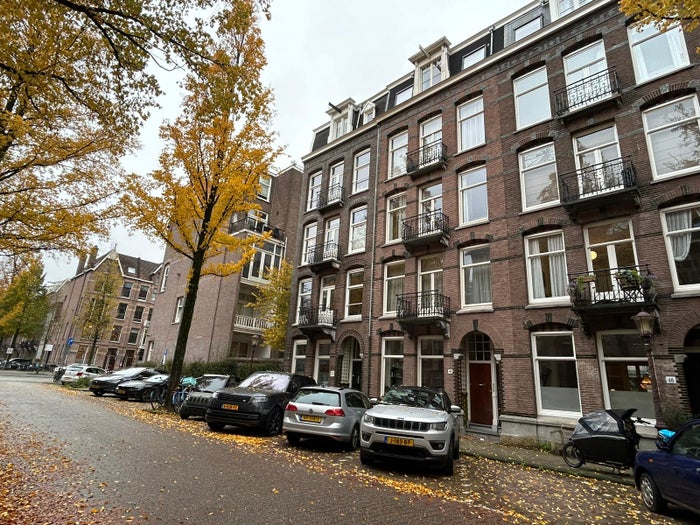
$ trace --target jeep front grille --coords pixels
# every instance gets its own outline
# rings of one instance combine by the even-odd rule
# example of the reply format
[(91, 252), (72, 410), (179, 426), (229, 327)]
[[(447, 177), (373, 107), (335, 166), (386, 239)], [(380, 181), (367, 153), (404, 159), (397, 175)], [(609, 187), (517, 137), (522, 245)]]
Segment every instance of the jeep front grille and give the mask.
[(429, 428), (429, 423), (405, 420), (400, 420), (385, 418), (375, 418), (374, 421), (375, 426), (383, 428), (399, 430), (422, 432), (426, 432)]

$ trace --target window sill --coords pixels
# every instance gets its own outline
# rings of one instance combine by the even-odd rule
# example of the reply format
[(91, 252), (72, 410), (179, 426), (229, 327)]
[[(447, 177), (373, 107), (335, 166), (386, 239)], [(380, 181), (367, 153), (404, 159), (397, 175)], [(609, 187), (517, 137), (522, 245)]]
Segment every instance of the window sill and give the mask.
[(480, 219), (480, 220), (468, 223), (462, 224), (461, 224), (453, 229), (456, 231), (463, 230), (475, 227), (480, 225), (487, 224), (491, 221), (488, 217), (484, 219)]
[(338, 321), (339, 324), (346, 323), (361, 322), (362, 320), (362, 316), (358, 316), (356, 317), (347, 317), (342, 319)]
[(697, 175), (700, 170), (700, 166), (697, 166), (687, 171), (679, 173), (674, 174), (666, 175), (659, 177), (654, 174), (652, 176), (652, 180), (649, 184), (658, 184), (663, 183), (667, 181), (673, 180), (693, 175)]
[(393, 320), (397, 318), (396, 314), (395, 313), (393, 314), (385, 314), (379, 317), (378, 316), (378, 320)]
[(636, 81), (635, 87), (641, 87), (664, 78), (670, 75), (672, 75), (684, 70), (693, 68), (693, 64), (687, 64), (680, 67), (664, 73), (656, 77), (651, 78), (640, 81), (637, 81), (635, 74), (635, 83)]
[(549, 308), (566, 307), (570, 308), (572, 306), (571, 302), (568, 298), (565, 300), (559, 300), (550, 302), (542, 303), (530, 303), (524, 306), (524, 310), (544, 308)]
[(696, 297), (700, 295), (700, 289), (696, 289), (694, 290), (688, 290), (676, 291), (671, 294), (671, 298), (673, 299), (680, 298), (692, 297)]
[(484, 312), (486, 313), (494, 311), (493, 306), (489, 304), (490, 305), (482, 305), (469, 307), (469, 306), (461, 308), (454, 313), (458, 315), (470, 313), (480, 312)]

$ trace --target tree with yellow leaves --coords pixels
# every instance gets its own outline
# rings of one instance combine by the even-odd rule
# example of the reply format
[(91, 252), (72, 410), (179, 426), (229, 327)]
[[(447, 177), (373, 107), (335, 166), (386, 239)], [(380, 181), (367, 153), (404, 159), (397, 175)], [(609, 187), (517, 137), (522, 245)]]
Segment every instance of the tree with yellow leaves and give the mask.
[(279, 268), (271, 267), (264, 272), (263, 277), (267, 282), (259, 286), (253, 294), (255, 300), (248, 305), (254, 308), (262, 314), (262, 318), (268, 322), (268, 328), (263, 330), (263, 340), (271, 349), (281, 352), (285, 349), (290, 298), (291, 298), (292, 265), (288, 260), (283, 259)]
[[(196, 71), (211, 65), (210, 51), (212, 38), (207, 21), (196, 16), (222, 4), (221, 0), (197, 0), (190, 2), (163, 0), (0, 0), (0, 185), (0, 255), (9, 256), (47, 250), (79, 253), (92, 233), (103, 234), (119, 212), (115, 205), (122, 187), (123, 175), (118, 158), (135, 149), (139, 130), (162, 92), (150, 65)], [(262, 9), (267, 10), (267, 0), (258, 0)]]
[[(266, 62), (258, 20), (258, 8), (253, 0), (234, 0), (230, 9), (222, 9), (215, 17), (217, 42), (211, 52), (214, 62), (199, 75), (188, 75), (184, 83), (187, 93), (180, 116), (173, 123), (167, 122), (161, 128), (161, 136), (167, 145), (160, 157), (160, 167), (148, 176), (131, 174), (122, 203), (135, 227), (161, 239), (173, 250), (191, 262), (186, 284), (185, 297), (173, 359), (169, 391), (173, 391), (181, 373), (200, 280), (203, 275), (226, 276), (239, 271), (255, 254), (255, 247), (270, 235), (243, 238), (229, 233), (229, 224), (234, 214), (246, 214), (259, 208), (255, 203), (260, 178), (268, 175), (279, 152), (272, 144), (273, 136), (269, 129), (272, 115), (272, 92), (261, 84), (259, 75)], [(236, 259), (226, 254), (241, 254)]]
[(685, 0), (681, 2), (674, 0), (620, 0), (620, 9), (628, 16), (634, 16), (637, 22), (644, 24), (652, 23), (660, 29), (667, 29), (670, 25), (680, 24), (683, 29), (688, 32), (693, 30), (700, 25), (700, 0)]

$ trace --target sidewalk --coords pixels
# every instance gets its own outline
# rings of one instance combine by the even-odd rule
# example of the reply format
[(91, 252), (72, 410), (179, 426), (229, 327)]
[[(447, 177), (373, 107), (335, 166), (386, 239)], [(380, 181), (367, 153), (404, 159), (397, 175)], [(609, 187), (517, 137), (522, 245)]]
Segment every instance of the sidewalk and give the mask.
[(570, 468), (564, 461), (562, 457), (548, 452), (501, 444), (496, 436), (470, 434), (462, 438), (460, 445), (461, 454), (490, 459), (545, 470), (559, 472), (565, 474), (599, 479), (634, 486), (633, 471), (628, 469), (619, 474), (610, 467), (586, 463), (579, 468)]

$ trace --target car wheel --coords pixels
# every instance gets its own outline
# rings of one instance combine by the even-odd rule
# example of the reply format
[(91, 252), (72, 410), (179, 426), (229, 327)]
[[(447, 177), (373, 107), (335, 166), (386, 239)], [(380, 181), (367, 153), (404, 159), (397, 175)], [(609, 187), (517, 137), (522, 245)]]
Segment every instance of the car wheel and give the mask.
[(374, 464), (374, 458), (368, 453), (362, 450), (360, 452), (360, 458), (361, 464), (366, 466), (370, 466)]
[(360, 435), (359, 426), (355, 426), (352, 431), (347, 447), (348, 451), (353, 451), (359, 447), (360, 441)]
[(666, 507), (666, 502), (661, 495), (659, 490), (650, 474), (644, 471), (641, 475), (639, 484), (643, 503), (648, 510), (657, 513), (663, 512)]
[(289, 431), (286, 435), (287, 440), (290, 445), (298, 445), (301, 439), (299, 435), (294, 433), (289, 433)]
[(583, 455), (573, 442), (568, 442), (562, 450), (561, 454), (566, 464), (573, 468), (577, 468), (581, 466), (584, 462)]
[(189, 414), (187, 411), (184, 407), (181, 407), (180, 412), (179, 410), (179, 415), (181, 419), (185, 420), (189, 418)]
[(104, 392), (100, 390), (95, 390), (94, 389), (93, 394), (98, 397), (102, 397), (104, 394)]
[(442, 470), (443, 474), (450, 476), (454, 475), (454, 439), (451, 437), (450, 441)]
[(278, 407), (274, 407), (269, 414), (265, 422), (264, 429), (266, 435), (271, 436), (279, 434), (282, 430), (283, 416), (281, 409)]
[(217, 422), (209, 422), (208, 420), (207, 424), (209, 428), (213, 431), (221, 431), (223, 430), (225, 426), (223, 423)]

